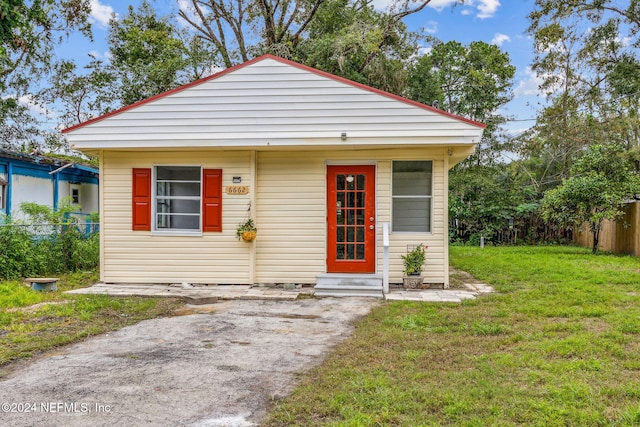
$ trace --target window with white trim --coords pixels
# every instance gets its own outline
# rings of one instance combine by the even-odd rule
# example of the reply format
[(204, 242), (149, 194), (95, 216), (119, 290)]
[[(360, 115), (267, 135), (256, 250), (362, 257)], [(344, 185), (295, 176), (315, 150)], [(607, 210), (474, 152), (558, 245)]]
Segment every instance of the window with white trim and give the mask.
[(80, 205), (80, 185), (78, 184), (70, 184), (70, 194), (72, 201), (72, 203), (76, 205)]
[(201, 231), (201, 168), (189, 166), (155, 166), (154, 196), (155, 216), (154, 229), (160, 231), (168, 230)]
[(392, 172), (392, 232), (431, 232), (433, 172), (433, 161), (393, 161)]

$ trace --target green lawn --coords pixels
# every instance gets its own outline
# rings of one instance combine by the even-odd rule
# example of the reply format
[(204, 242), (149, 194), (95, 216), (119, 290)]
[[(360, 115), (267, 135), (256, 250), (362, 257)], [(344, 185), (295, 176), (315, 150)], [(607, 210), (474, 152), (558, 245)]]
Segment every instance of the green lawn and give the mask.
[(118, 329), (142, 320), (169, 314), (183, 303), (172, 299), (134, 298), (116, 298), (98, 295), (65, 295), (63, 291), (89, 285), (97, 281), (97, 273), (78, 273), (62, 276), (56, 292), (36, 292), (18, 281), (0, 282), (0, 367), (20, 358), (25, 358), (49, 349), (81, 340), (86, 337)]
[(355, 335), (338, 347), (321, 366), (302, 376), (300, 385), (290, 397), (274, 403), (266, 426), (313, 425), (357, 426), (379, 425), (426, 426), (436, 425), (469, 426), (503, 426), (512, 425), (563, 426), (640, 425), (640, 259), (607, 255), (592, 256), (586, 248), (556, 247), (451, 248), (451, 264), (496, 287), (498, 293), (458, 305), (402, 302), (384, 304), (357, 323)]

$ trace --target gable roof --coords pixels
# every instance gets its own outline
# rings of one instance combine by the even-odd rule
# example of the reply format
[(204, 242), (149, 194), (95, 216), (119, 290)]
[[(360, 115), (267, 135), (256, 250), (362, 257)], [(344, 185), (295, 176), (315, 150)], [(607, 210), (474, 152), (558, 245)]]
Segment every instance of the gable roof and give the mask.
[(251, 65), (265, 59), (271, 59), (325, 77), (384, 96), (430, 111), (475, 125), (483, 129), (487, 126), (482, 123), (459, 116), (388, 92), (378, 89), (326, 72), (270, 54), (265, 54), (261, 56), (211, 75), (194, 81), (129, 105), (62, 130), (62, 133), (67, 133), (90, 124), (127, 111), (156, 100), (221, 77), (237, 70)]
[(347, 133), (351, 142), (393, 137), (410, 138), (439, 137), (462, 137), (466, 143), (477, 142), (485, 126), (478, 122), (454, 115), (426, 105), (297, 63), (271, 55), (264, 55), (252, 60), (63, 130), (75, 148), (85, 149), (102, 148), (235, 146), (324, 144), (334, 140), (339, 141), (342, 134)]

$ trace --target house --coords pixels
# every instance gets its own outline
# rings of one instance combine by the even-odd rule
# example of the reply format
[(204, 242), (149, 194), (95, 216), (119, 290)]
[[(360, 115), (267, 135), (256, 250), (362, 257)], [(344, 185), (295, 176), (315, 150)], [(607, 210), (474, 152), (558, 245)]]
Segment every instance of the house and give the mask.
[(65, 161), (42, 155), (21, 153), (0, 149), (0, 213), (14, 217), (20, 217), (20, 205), (25, 202), (32, 202), (51, 207), (56, 209), (61, 200), (67, 197), (71, 197), (73, 203), (82, 207), (77, 214), (82, 215), (97, 212), (99, 208), (98, 195), (99, 173), (98, 169), (77, 163)]
[[(271, 55), (265, 55), (235, 67), (64, 130), (72, 148), (100, 156), (101, 280), (110, 283), (175, 283), (234, 284), (281, 283), (314, 284), (327, 281), (345, 289), (372, 278), (380, 290), (388, 250), (388, 276), (391, 282), (402, 282), (402, 254), (419, 243), (428, 245), (425, 282), (448, 285), (448, 170), (472, 153), (483, 132), (482, 124)], [(259, 230), (255, 241), (251, 243), (236, 240), (236, 226), (251, 217)]]

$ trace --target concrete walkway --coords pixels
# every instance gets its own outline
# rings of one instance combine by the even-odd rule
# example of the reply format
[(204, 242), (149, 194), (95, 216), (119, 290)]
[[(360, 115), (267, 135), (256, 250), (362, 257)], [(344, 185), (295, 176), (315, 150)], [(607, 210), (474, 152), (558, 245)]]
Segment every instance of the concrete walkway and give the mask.
[[(296, 300), (301, 295), (313, 296), (313, 287), (277, 286), (279, 287), (239, 285), (194, 285), (186, 284), (182, 285), (140, 284), (96, 284), (87, 288), (78, 289), (66, 292), (74, 294), (101, 294), (117, 296), (146, 296), (183, 298), (187, 302), (193, 304), (205, 304), (214, 303), (220, 300)], [(482, 284), (465, 284), (465, 289), (438, 289), (416, 290), (393, 289), (384, 297), (388, 300), (401, 300), (435, 302), (454, 302), (458, 303), (465, 299), (473, 299), (479, 295), (494, 292), (490, 286)]]

